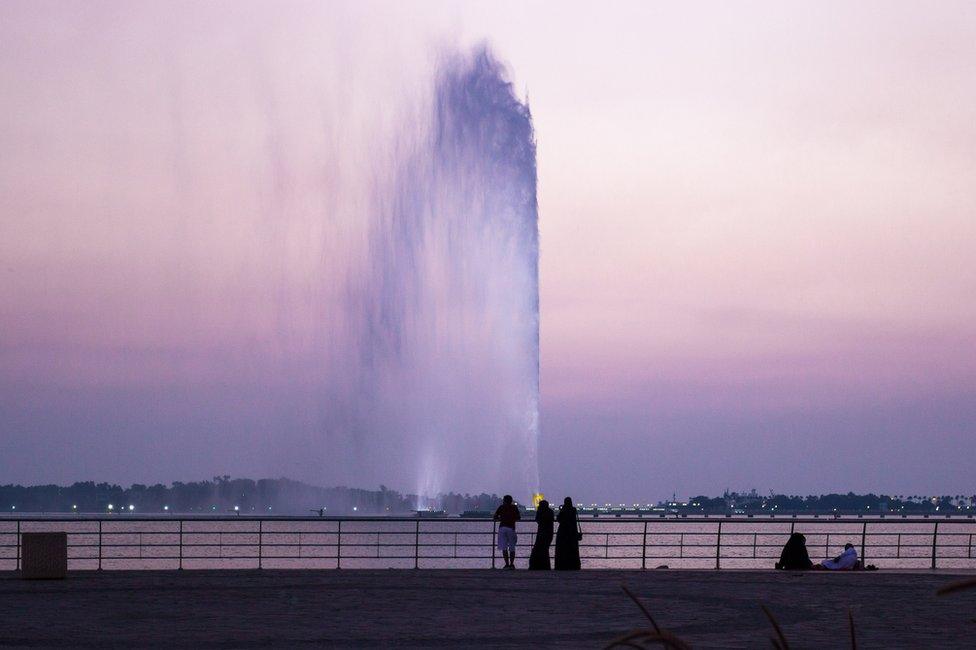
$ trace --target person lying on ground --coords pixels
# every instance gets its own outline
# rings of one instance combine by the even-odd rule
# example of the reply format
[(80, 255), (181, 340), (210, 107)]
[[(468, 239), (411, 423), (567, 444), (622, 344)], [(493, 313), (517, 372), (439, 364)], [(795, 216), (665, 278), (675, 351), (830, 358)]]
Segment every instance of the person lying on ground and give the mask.
[(847, 543), (843, 552), (835, 558), (826, 560), (819, 564), (814, 566), (813, 569), (834, 570), (856, 570), (858, 563), (859, 565), (857, 551), (851, 543)]

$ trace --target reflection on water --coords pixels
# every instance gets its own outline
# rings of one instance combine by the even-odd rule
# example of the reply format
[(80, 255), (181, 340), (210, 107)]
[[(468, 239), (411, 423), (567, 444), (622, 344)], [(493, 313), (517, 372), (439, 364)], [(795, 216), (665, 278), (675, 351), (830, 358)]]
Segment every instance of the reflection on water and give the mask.
[[(115, 518), (98, 520), (80, 518), (72, 519), (0, 519), (0, 570), (14, 570), (17, 565), (17, 532), (67, 531), (69, 539), (69, 569), (284, 568), (325, 569), (344, 568), (488, 568), (501, 563), (494, 549), (494, 525), (491, 521), (467, 519), (290, 519), (286, 518), (162, 519)], [(934, 549), (938, 568), (976, 568), (976, 523), (973, 519), (907, 520), (888, 521), (851, 519), (817, 520), (716, 518), (712, 519), (582, 519), (581, 559), (585, 568), (717, 568), (771, 568), (791, 531), (804, 533), (811, 558), (816, 561), (837, 555), (848, 541), (855, 545), (866, 561), (882, 568), (931, 568)], [(525, 523), (519, 529), (520, 558), (526, 558), (534, 540), (534, 523)]]

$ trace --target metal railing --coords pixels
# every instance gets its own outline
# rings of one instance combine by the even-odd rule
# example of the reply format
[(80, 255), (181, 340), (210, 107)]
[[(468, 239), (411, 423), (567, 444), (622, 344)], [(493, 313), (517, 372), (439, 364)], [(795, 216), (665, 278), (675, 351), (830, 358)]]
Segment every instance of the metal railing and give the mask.
[[(310, 568), (496, 568), (500, 557), (495, 544), (497, 524), (489, 519), (365, 517), (349, 518), (301, 517), (222, 517), (216, 518), (138, 517), (126, 515), (94, 518), (76, 517), (0, 518), (0, 569), (19, 570), (22, 533), (37, 531), (67, 531), (70, 569)], [(672, 568), (772, 568), (789, 533), (803, 532), (813, 561), (837, 555), (847, 542), (855, 545), (862, 561), (884, 568), (976, 568), (976, 524), (973, 520), (889, 519), (828, 520), (816, 519), (739, 519), (691, 518), (654, 520), (636, 518), (582, 519), (580, 550), (583, 568), (615, 568), (648, 569), (665, 563)], [(534, 522), (520, 522), (519, 556), (524, 562), (534, 541)]]

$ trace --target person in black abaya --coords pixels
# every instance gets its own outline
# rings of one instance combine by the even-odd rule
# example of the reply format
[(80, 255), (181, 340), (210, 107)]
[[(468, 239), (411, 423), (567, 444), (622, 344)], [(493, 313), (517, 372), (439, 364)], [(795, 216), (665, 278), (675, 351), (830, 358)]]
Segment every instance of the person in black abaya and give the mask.
[(805, 536), (799, 533), (793, 532), (783, 548), (780, 559), (775, 566), (776, 569), (794, 570), (808, 570), (812, 568), (812, 563), (809, 557), (807, 549), (805, 545)]
[(556, 535), (555, 570), (579, 570), (581, 566), (579, 550), (579, 543), (581, 535), (578, 523), (577, 510), (573, 505), (570, 497), (566, 497), (556, 519), (560, 524)]
[(537, 525), (537, 532), (529, 560), (529, 570), (551, 570), (549, 551), (554, 536), (554, 513), (547, 500), (543, 500), (539, 503), (535, 518)]

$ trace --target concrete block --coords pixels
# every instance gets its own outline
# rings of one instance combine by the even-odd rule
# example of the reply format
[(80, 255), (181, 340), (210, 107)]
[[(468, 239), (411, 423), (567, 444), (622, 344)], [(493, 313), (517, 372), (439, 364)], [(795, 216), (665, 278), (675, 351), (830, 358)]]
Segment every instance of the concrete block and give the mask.
[(65, 579), (67, 574), (67, 534), (63, 532), (34, 532), (21, 534), (21, 571), (23, 579)]

